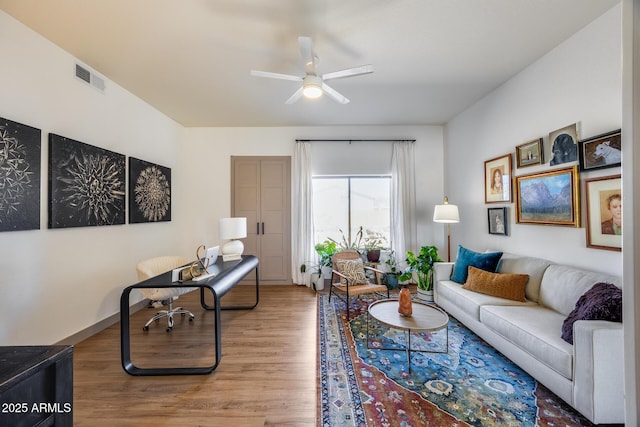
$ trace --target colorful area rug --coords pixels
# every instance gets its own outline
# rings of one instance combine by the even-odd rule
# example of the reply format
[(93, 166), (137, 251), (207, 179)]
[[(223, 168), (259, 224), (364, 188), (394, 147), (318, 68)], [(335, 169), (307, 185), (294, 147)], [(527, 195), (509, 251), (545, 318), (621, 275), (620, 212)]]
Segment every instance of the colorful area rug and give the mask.
[[(406, 333), (387, 328), (368, 318), (366, 311), (369, 300), (353, 300), (350, 323), (346, 322), (344, 302), (334, 297), (330, 303), (327, 295), (320, 295), (318, 300), (321, 401), (319, 423), (324, 426), (438, 426), (539, 426), (543, 427), (592, 426), (589, 422), (544, 387), (452, 317), (448, 329), (448, 353), (411, 352), (411, 371), (409, 372), (405, 347)], [(447, 330), (430, 334), (412, 335), (411, 342), (412, 348), (436, 351), (447, 346)]]

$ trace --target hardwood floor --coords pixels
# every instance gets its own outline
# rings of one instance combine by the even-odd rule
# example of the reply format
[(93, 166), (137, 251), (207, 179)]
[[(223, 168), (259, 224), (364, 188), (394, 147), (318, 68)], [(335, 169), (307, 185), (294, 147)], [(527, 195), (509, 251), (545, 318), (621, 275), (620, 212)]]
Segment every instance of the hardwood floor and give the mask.
[[(316, 294), (308, 288), (291, 285), (268, 285), (260, 287), (260, 303), (254, 310), (222, 311), (222, 361), (211, 375), (136, 377), (125, 374), (120, 362), (120, 323), (114, 325), (76, 345), (74, 349), (74, 426), (270, 426), (315, 426), (317, 406), (317, 311)], [(142, 325), (155, 313), (154, 309), (142, 309), (131, 316), (131, 331), (132, 361), (139, 366), (150, 367), (200, 364), (204, 366), (214, 364), (213, 327), (213, 313), (201, 310), (198, 291), (182, 296), (175, 302), (197, 315), (193, 323), (179, 318), (172, 333), (165, 333), (166, 319), (151, 325), (149, 332), (142, 332)], [(222, 299), (223, 305), (246, 303), (252, 300), (255, 287), (242, 285), (236, 287)]]

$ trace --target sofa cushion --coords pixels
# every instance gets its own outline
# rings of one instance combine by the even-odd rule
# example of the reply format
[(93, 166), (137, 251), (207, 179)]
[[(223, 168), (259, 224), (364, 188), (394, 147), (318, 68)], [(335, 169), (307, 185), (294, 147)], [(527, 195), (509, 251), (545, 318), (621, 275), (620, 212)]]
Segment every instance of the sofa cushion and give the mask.
[(468, 270), (468, 275), (467, 280), (462, 287), (468, 290), (511, 300), (525, 302), (525, 287), (529, 277), (525, 274), (492, 273), (470, 266)]
[(601, 282), (596, 284), (578, 299), (574, 309), (563, 322), (561, 338), (573, 345), (573, 325), (575, 321), (582, 320), (605, 320), (615, 322), (622, 322), (622, 290), (613, 284)]
[(517, 306), (538, 305), (533, 302), (528, 301), (524, 303), (498, 297), (475, 292), (465, 289), (458, 283), (448, 280), (438, 281), (435, 287), (436, 300), (446, 300), (450, 302), (463, 310), (468, 314), (478, 321), (480, 320), (480, 307), (487, 305), (502, 305)]
[(575, 304), (582, 295), (594, 285), (599, 282), (603, 282), (612, 283), (618, 287), (621, 287), (621, 278), (601, 273), (597, 273), (569, 266), (552, 264), (546, 270), (542, 280), (540, 291), (540, 303), (562, 314), (566, 317), (575, 308)]
[(480, 320), (487, 327), (511, 342), (567, 379), (572, 380), (573, 372), (573, 347), (561, 339), (559, 332), (561, 329), (564, 316), (554, 311), (537, 305), (529, 306), (481, 306), (480, 311)]
[(490, 272), (495, 272), (503, 252), (478, 253), (470, 250), (459, 245), (456, 260), (454, 264), (451, 280), (462, 284), (466, 282), (468, 271), (468, 267), (471, 266)]
[(529, 279), (525, 289), (526, 298), (539, 303), (541, 282), (545, 271), (551, 263), (550, 261), (538, 258), (517, 255), (509, 253), (504, 253), (499, 263), (497, 272), (502, 273), (519, 273), (528, 275)]

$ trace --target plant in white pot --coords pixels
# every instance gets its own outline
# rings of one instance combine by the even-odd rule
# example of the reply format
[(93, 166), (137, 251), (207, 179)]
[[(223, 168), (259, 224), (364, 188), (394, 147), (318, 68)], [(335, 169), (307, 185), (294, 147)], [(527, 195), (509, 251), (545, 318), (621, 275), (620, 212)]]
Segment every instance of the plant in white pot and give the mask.
[(418, 298), (428, 301), (433, 301), (433, 266), (435, 262), (443, 261), (439, 258), (436, 246), (422, 246), (417, 256), (412, 251), (407, 251), (406, 263), (407, 267), (399, 278), (403, 282), (411, 279), (415, 273), (418, 280)]
[(320, 291), (324, 289), (324, 278), (321, 273), (321, 268), (320, 264), (311, 263), (307, 264), (305, 263), (300, 266), (300, 272), (304, 274), (307, 272), (307, 269), (310, 269), (310, 278), (311, 286), (313, 290)]

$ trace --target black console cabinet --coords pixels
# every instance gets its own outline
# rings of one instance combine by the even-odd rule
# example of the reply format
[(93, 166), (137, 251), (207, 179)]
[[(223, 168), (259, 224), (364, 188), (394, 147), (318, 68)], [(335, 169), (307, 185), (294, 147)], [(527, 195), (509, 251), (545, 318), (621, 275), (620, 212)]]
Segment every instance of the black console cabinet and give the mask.
[(73, 346), (9, 346), (0, 348), (0, 427), (9, 426), (13, 427), (24, 426), (73, 426)]

